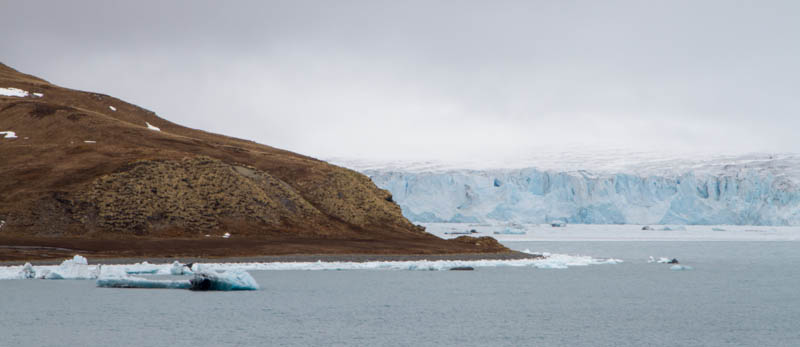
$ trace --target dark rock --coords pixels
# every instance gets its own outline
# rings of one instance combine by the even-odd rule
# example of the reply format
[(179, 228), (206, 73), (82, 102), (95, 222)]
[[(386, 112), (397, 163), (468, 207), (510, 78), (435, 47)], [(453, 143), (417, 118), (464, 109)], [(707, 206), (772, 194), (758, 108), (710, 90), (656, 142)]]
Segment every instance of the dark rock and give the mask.
[(450, 271), (473, 271), (474, 269), (473, 267), (467, 266), (459, 266), (461, 267), (456, 267), (450, 268)]

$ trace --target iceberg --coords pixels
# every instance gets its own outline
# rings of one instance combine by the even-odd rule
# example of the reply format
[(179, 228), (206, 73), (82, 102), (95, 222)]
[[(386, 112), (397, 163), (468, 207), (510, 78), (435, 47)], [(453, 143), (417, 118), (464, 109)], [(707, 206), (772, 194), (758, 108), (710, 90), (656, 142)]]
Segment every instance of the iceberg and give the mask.
[[(338, 270), (394, 270), (417, 271), (439, 271), (462, 267), (482, 268), (499, 267), (524, 267), (544, 269), (566, 269), (570, 267), (622, 263), (621, 259), (607, 258), (594, 258), (590, 256), (542, 253), (524, 250), (529, 254), (542, 256), (526, 259), (504, 260), (432, 260), (349, 262), (294, 262), (246, 263), (218, 263), (194, 264), (191, 268), (176, 262), (169, 264), (145, 264), (147, 272), (142, 272), (145, 268), (139, 269), (144, 263), (129, 265), (89, 265), (77, 263), (72, 258), (57, 266), (0, 266), (0, 280), (33, 278), (40, 279), (97, 279), (100, 287), (149, 288), (191, 288), (191, 281), (187, 280), (174, 281), (133, 276), (139, 274), (166, 275), (194, 275), (193, 279), (202, 282), (204, 278), (210, 280), (216, 290), (258, 290), (258, 284), (247, 271)], [(198, 287), (206, 284), (198, 283)]]
[(133, 276), (109, 276), (97, 279), (96, 285), (99, 287), (114, 288), (146, 288), (169, 289), (188, 289), (192, 287), (188, 280), (161, 280), (149, 279)]
[(660, 257), (657, 261), (653, 256), (649, 256), (648, 263), (652, 263), (669, 264), (677, 264), (677, 259), (673, 258), (671, 260), (670, 258)]
[(28, 262), (23, 267), (19, 274), (21, 278), (27, 279), (31, 279), (36, 278), (36, 272), (33, 268), (32, 264)]
[(683, 271), (692, 270), (694, 269), (690, 266), (682, 265), (674, 265), (670, 267), (670, 270), (675, 271)]
[(196, 273), (194, 278), (190, 280), (192, 290), (207, 291), (205, 290), (222, 291), (253, 290), (260, 289), (259, 285), (249, 273), (243, 270), (236, 269), (219, 272), (204, 272)]
[(128, 274), (157, 274), (162, 267), (160, 266), (151, 264), (144, 260), (143, 262), (130, 265), (125, 268), (125, 272)]
[(35, 271), (36, 278), (43, 279), (50, 279), (54, 280), (63, 279), (93, 279), (98, 277), (100, 271), (100, 267), (90, 267), (86, 258), (80, 255), (76, 255), (71, 259), (64, 260), (58, 267), (44, 267), (39, 271)]
[(172, 264), (170, 268), (170, 274), (173, 275), (180, 275), (191, 274), (193, 273), (191, 269), (186, 265), (182, 264), (176, 260)]
[(495, 231), (494, 234), (497, 235), (525, 235), (526, 233), (527, 232), (522, 230), (518, 230), (504, 229), (506, 230), (499, 231)]
[(260, 289), (259, 285), (249, 273), (243, 270), (233, 269), (231, 270), (217, 272), (215, 271), (195, 273), (194, 279), (186, 280), (165, 280), (151, 279), (133, 276), (123, 275), (124, 276), (113, 275), (105, 276), (98, 279), (96, 283), (97, 287), (116, 288), (140, 288), (163, 289), (189, 289), (199, 291), (225, 291), (256, 290)]

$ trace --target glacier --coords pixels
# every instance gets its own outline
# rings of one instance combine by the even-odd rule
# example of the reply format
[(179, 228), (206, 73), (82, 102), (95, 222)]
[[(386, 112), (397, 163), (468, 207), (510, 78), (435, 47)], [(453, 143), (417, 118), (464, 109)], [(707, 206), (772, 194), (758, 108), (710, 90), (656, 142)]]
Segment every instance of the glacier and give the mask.
[[(753, 154), (749, 155), (711, 157), (687, 160), (654, 158), (647, 160), (637, 157), (637, 162), (626, 162), (624, 154), (615, 159), (607, 156), (598, 161), (565, 159), (562, 166), (544, 160), (542, 167), (494, 168), (490, 167), (470, 168), (434, 164), (420, 165), (389, 164), (385, 165), (344, 162), (337, 163), (357, 170), (369, 176), (379, 188), (388, 190), (410, 220), (419, 223), (496, 223), (500, 222), (545, 223), (560, 221), (576, 224), (632, 224), (711, 225), (755, 225), (800, 226), (800, 157), (793, 154)], [(536, 165), (536, 159), (522, 164)]]

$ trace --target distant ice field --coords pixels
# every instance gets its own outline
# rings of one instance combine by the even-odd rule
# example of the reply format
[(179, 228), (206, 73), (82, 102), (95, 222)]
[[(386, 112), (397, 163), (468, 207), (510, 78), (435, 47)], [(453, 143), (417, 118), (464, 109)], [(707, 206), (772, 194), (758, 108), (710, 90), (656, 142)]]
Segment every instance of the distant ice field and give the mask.
[[(426, 231), (442, 238), (453, 238), (469, 233), (470, 236), (490, 236), (502, 242), (525, 241), (796, 241), (800, 240), (800, 227), (772, 226), (695, 225), (609, 225), (587, 224), (567, 224), (562, 227), (554, 227), (549, 224), (485, 223), (421, 223), (426, 227)], [(470, 233), (473, 229), (477, 233)]]

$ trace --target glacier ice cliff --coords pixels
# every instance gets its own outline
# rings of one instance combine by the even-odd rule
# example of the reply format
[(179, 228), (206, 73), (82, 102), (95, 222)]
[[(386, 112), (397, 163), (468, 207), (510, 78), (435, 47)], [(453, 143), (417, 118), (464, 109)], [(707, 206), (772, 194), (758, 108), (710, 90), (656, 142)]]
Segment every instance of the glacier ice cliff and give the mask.
[(601, 171), (524, 168), (508, 169), (473, 169), (403, 170), (400, 165), (383, 168), (371, 167), (361, 171), (371, 177), (378, 186), (391, 192), (394, 200), (402, 207), (405, 216), (414, 222), (461, 222), (476, 223), (506, 221), (525, 223), (545, 223), (561, 219), (569, 223), (598, 224), (661, 224), (800, 225), (800, 180), (796, 172), (799, 160), (797, 156), (779, 157), (765, 156), (691, 162), (678, 165), (671, 163), (651, 164), (634, 168), (605, 169)]

